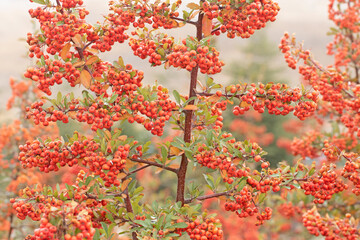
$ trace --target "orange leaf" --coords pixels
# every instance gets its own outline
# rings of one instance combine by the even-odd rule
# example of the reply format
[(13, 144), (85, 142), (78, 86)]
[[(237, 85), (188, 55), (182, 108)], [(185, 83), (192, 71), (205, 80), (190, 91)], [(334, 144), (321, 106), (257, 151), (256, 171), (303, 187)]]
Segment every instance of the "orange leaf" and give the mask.
[(111, 132), (108, 130), (104, 130), (105, 135), (108, 140), (112, 139), (111, 138)]
[(126, 161), (125, 166), (125, 170), (129, 171), (129, 169), (130, 169), (138, 164), (138, 163), (131, 161)]
[(67, 43), (62, 49), (60, 53), (60, 57), (64, 60), (67, 58), (68, 57), (66, 57), (71, 47), (71, 44), (69, 43)]
[(239, 106), (242, 108), (246, 108), (246, 107), (250, 106), (246, 101), (242, 101)]
[(80, 74), (80, 79), (81, 83), (85, 88), (89, 89), (91, 85), (91, 76), (89, 72), (87, 70), (83, 69)]
[(122, 182), (121, 187), (121, 191), (124, 191), (127, 187), (131, 181), (131, 178), (127, 179), (126, 180)]
[(80, 67), (84, 65), (86, 63), (84, 61), (81, 61), (74, 63), (73, 66), (74, 67), (77, 68), (75, 67)]
[(198, 4), (194, 3), (190, 3), (186, 5), (189, 9), (195, 10), (200, 9), (200, 6)]
[(117, 138), (119, 141), (126, 141), (127, 137), (126, 135), (122, 135)]
[(75, 47), (82, 47), (82, 43), (81, 36), (80, 34), (76, 34), (73, 38), (71, 38), (74, 43)]
[(71, 111), (66, 114), (72, 119), (76, 119), (77, 112), (75, 111)]
[(123, 173), (119, 173), (117, 176), (117, 178), (121, 179), (127, 176), (127, 174)]
[(212, 20), (207, 17), (207, 15), (204, 15), (204, 16), (202, 20), (202, 32), (203, 32), (205, 37), (209, 36), (210, 34), (211, 36), (212, 26)]
[(170, 164), (172, 165), (168, 165), (167, 167), (174, 168), (174, 169), (178, 169), (180, 165), (178, 164)]
[(131, 115), (131, 113), (130, 115), (127, 111), (126, 113), (119, 117), (119, 120), (128, 119)]
[(170, 147), (170, 154), (173, 155), (178, 156), (182, 155), (184, 151), (183, 151), (178, 148), (174, 147)]
[(85, 50), (87, 51), (94, 54), (98, 54), (100, 52), (98, 50), (93, 48), (90, 48)]
[(200, 11), (198, 10), (196, 11), (195, 11), (190, 15), (188, 19), (191, 20), (192, 19), (199, 14)]
[(214, 103), (212, 102), (218, 102), (221, 97), (219, 97), (219, 96), (215, 94), (211, 96), (206, 99), (206, 101)]
[(90, 65), (95, 62), (98, 61), (99, 58), (97, 56), (93, 56), (91, 57), (86, 61), (86, 65)]
[(183, 108), (185, 110), (197, 110), (197, 106), (193, 105), (188, 105)]

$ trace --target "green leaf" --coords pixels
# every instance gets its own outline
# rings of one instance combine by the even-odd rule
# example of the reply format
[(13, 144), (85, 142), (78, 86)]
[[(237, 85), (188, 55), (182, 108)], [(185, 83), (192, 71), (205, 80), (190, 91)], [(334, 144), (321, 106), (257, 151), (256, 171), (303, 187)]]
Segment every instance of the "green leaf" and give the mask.
[(96, 229), (95, 233), (93, 237), (93, 240), (100, 240), (100, 234), (99, 229)]
[(173, 92), (174, 97), (176, 101), (176, 102), (180, 104), (180, 95), (175, 89)]
[(168, 153), (167, 149), (163, 146), (161, 146), (161, 153), (163, 161), (165, 162), (167, 158), (168, 154)]
[(184, 222), (178, 222), (180, 223), (176, 223), (171, 226), (174, 228), (186, 228), (189, 226)]
[(312, 176), (314, 174), (315, 170), (314, 166), (313, 168), (311, 168), (308, 174), (310, 176)]
[(282, 171), (283, 174), (286, 174), (290, 168), (290, 166), (286, 166)]
[(107, 237), (109, 236), (109, 233), (108, 224), (107, 224), (103, 222), (101, 222), (102, 227)]
[(116, 98), (117, 100), (118, 94), (113, 94), (115, 95), (112, 95), (108, 102), (111, 103), (115, 102)]
[(242, 177), (240, 180), (240, 181), (238, 185), (238, 190), (242, 190), (246, 184), (247, 182), (248, 177)]
[(206, 174), (203, 174), (204, 177), (206, 182), (209, 184), (211, 190), (214, 190), (215, 188), (214, 182), (214, 178), (210, 175)]
[(261, 203), (265, 200), (266, 194), (267, 193), (261, 193), (259, 197), (259, 203)]
[(57, 95), (57, 103), (59, 104), (60, 103), (62, 99), (62, 95), (60, 91), (59, 91)]
[(146, 142), (143, 146), (143, 150), (141, 151), (146, 152), (149, 150), (149, 146), (150, 146), (152, 142), (150, 141)]
[(44, 5), (46, 4), (45, 1), (46, 0), (32, 0), (33, 2)]

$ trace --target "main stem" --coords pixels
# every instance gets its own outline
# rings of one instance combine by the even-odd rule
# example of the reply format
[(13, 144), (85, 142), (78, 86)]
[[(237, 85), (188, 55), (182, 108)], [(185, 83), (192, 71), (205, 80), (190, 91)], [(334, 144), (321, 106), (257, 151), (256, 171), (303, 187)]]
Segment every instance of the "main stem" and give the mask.
[[(176, 201), (185, 204), (185, 187), (186, 175), (188, 163), (188, 159), (183, 152), (181, 159), (181, 163), (177, 174), (178, 178), (177, 191), (177, 196)], [(185, 113), (184, 139), (187, 143), (191, 141), (192, 123), (193, 111), (187, 110)], [(198, 72), (198, 65), (192, 69), (191, 73), (190, 84), (189, 94), (189, 98), (196, 96), (196, 88)], [(200, 13), (196, 25), (196, 36), (199, 42), (202, 38), (202, 25), (203, 13)], [(193, 105), (195, 100), (189, 101), (189, 105)]]

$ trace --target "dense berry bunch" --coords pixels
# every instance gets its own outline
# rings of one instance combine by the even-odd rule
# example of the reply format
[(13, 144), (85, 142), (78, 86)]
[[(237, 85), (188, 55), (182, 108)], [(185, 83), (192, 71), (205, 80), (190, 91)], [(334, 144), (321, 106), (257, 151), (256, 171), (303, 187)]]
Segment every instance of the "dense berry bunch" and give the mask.
[(224, 64), (223, 62), (219, 60), (219, 52), (215, 48), (206, 46), (194, 46), (193, 49), (187, 45), (188, 40), (183, 40), (183, 45), (174, 45), (172, 52), (167, 57), (168, 64), (176, 67), (183, 68), (190, 71), (197, 66), (199, 67), (201, 73), (214, 74), (221, 72), (222, 68)]
[(342, 176), (348, 179), (353, 183), (354, 187), (352, 190), (352, 192), (358, 196), (360, 195), (360, 161), (359, 157), (355, 154), (346, 154), (346, 160), (347, 160), (343, 169), (341, 173)]
[[(219, 169), (227, 174), (223, 176), (223, 180), (231, 184), (235, 180), (231, 178), (237, 178), (246, 177), (249, 175), (250, 169), (240, 164), (243, 160), (245, 162), (251, 160), (258, 162), (262, 160), (260, 155), (256, 155), (263, 150), (256, 144), (251, 144), (251, 149), (250, 153), (246, 152), (243, 146), (243, 142), (236, 142), (232, 135), (224, 133), (220, 136), (225, 139), (230, 138), (227, 142), (233, 146), (242, 153), (242, 155), (236, 154), (232, 151), (226, 147), (218, 148), (220, 147), (215, 147), (210, 149), (205, 145), (199, 146), (197, 150), (199, 152), (195, 157), (198, 163), (209, 168), (214, 169)], [(268, 167), (268, 163), (264, 162), (265, 163), (264, 168)]]
[[(303, 120), (313, 114), (317, 108), (318, 92), (301, 93), (299, 88), (290, 89), (286, 84), (271, 84), (265, 85), (260, 83), (258, 87), (256, 84), (241, 86), (240, 85), (231, 87), (229, 93), (225, 95), (229, 97), (233, 96), (238, 97), (240, 101), (239, 106), (234, 106), (233, 111), (234, 115), (244, 114), (246, 112), (252, 107), (260, 113), (263, 113), (265, 108), (267, 108), (270, 114), (281, 115), (286, 115), (292, 112), (301, 120)], [(292, 107), (291, 103), (296, 103), (296, 105)]]
[[(65, 144), (60, 141), (53, 141), (44, 145), (38, 141), (30, 142), (29, 141), (24, 145), (20, 146), (19, 160), (24, 168), (29, 168), (38, 167), (40, 171), (49, 172), (59, 170), (59, 166), (73, 166), (81, 163), (83, 166), (88, 167), (90, 171), (104, 179), (106, 186), (114, 185), (118, 186), (120, 183), (117, 176), (124, 167), (130, 149), (129, 145), (119, 146), (113, 153), (110, 147), (108, 148), (106, 156), (100, 149), (100, 145), (94, 141), (87, 139), (83, 141), (75, 141), (71, 144)], [(113, 154), (110, 161), (108, 157), (109, 154)]]
[[(174, 39), (169, 37), (163, 34), (157, 34), (154, 36), (150, 33), (146, 34), (146, 36), (143, 32), (140, 36), (144, 37), (139, 39), (132, 38), (129, 40), (129, 44), (134, 52), (134, 56), (135, 55), (143, 59), (144, 59), (150, 56), (149, 61), (153, 66), (158, 66), (162, 64), (165, 59), (165, 55), (170, 52), (174, 43)], [(138, 35), (140, 34), (134, 33)]]
[(257, 0), (248, 3), (247, 1), (243, 0), (235, 2), (226, 0), (228, 1), (204, 1), (202, 4), (202, 8), (207, 18), (211, 20), (216, 18), (220, 24), (216, 22), (214, 24), (215, 28), (212, 33), (218, 35), (221, 33), (227, 33), (228, 38), (234, 38), (235, 36), (239, 36), (243, 38), (249, 38), (255, 31), (265, 27), (267, 21), (275, 21), (275, 18), (279, 11), (279, 7), (277, 3), (270, 0), (263, 1)]
[(332, 219), (329, 217), (323, 217), (318, 213), (316, 208), (314, 208), (303, 214), (303, 224), (311, 234), (317, 236), (321, 235), (325, 237), (326, 240), (343, 240), (341, 239), (354, 240), (360, 238), (360, 233), (359, 231), (350, 220), (352, 214), (346, 214), (346, 219)]
[(178, 27), (178, 23), (172, 19), (179, 16), (179, 12), (176, 12), (180, 5), (182, 1), (177, 1), (173, 3), (171, 7), (167, 3), (159, 1), (155, 2), (151, 2), (147, 0), (142, 4), (134, 2), (119, 1), (119, 3), (113, 2), (115, 1), (110, 2), (110, 9), (115, 12), (109, 16), (114, 25), (125, 26), (130, 26), (131, 23), (135, 28), (144, 28), (147, 24), (151, 26), (155, 29), (162, 27), (165, 29), (169, 29), (173, 28)]
[(188, 226), (187, 228), (183, 229), (182, 230), (187, 232), (190, 237), (191, 240), (222, 240), (223, 238), (223, 232), (219, 226), (220, 222), (218, 219), (212, 218), (208, 218), (206, 219), (197, 219), (193, 221), (189, 222), (187, 222)]
[(319, 175), (313, 177), (308, 181), (302, 184), (301, 188), (305, 190), (305, 194), (309, 195), (310, 194), (315, 197), (314, 202), (321, 204), (330, 199), (335, 194), (343, 191), (347, 189), (348, 185), (343, 183), (342, 179), (338, 179), (338, 177), (334, 170), (334, 165), (328, 165), (324, 164), (319, 171)]

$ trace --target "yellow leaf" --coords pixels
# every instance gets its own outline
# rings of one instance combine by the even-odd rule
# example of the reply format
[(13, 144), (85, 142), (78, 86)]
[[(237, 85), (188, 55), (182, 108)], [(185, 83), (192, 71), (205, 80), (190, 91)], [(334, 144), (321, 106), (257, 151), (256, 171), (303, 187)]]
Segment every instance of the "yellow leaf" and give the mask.
[(170, 165), (166, 167), (168, 167), (176, 169), (179, 168), (180, 165), (178, 164), (172, 164)]
[(126, 135), (122, 135), (118, 137), (118, 140), (123, 141), (124, 141), (128, 138), (127, 137)]
[(90, 48), (85, 50), (87, 51), (94, 54), (98, 54), (100, 52), (98, 50), (93, 48)]
[(242, 101), (239, 106), (242, 108), (244, 108), (250, 106), (247, 102), (243, 101)]
[(161, 173), (164, 169), (162, 168), (158, 168), (155, 172), (155, 174), (157, 174)]
[(138, 163), (131, 161), (126, 161), (125, 167), (125, 171), (126, 169), (127, 171), (133, 167), (138, 164)]
[(76, 115), (77, 115), (76, 111), (71, 111), (66, 114), (72, 119), (76, 119)]
[(184, 151), (183, 151), (178, 148), (174, 147), (170, 147), (170, 154), (173, 155), (178, 156), (182, 155)]
[(220, 171), (222, 178), (227, 178), (227, 172), (223, 170)]
[[(108, 84), (104, 84), (106, 85), (103, 85), (102, 89), (105, 90), (106, 90), (111, 86)], [(98, 80), (98, 79), (94, 78), (97, 80)], [(100, 81), (101, 79), (102, 78), (99, 79)]]
[(212, 26), (212, 20), (207, 17), (207, 15), (204, 15), (202, 22), (202, 32), (203, 32), (205, 37), (209, 36), (210, 34), (211, 36)]
[(87, 206), (88, 205), (92, 204), (95, 200), (93, 199), (87, 199), (86, 202)]
[(236, 165), (242, 161), (242, 159), (237, 157), (235, 157), (232, 162)]
[(127, 179), (126, 180), (122, 182), (121, 187), (121, 191), (124, 191), (127, 187), (130, 182), (131, 182), (131, 178)]
[(206, 99), (206, 101), (214, 103), (212, 102), (218, 102), (221, 97), (219, 97), (219, 96), (215, 94), (211, 96)]
[(224, 201), (226, 201), (228, 199), (224, 196), (219, 196), (218, 199)]
[(110, 131), (105, 129), (104, 131), (105, 135), (108, 140), (111, 139), (111, 132)]
[(185, 110), (197, 110), (197, 106), (193, 105), (188, 105), (183, 108)]
[(119, 117), (119, 120), (127, 119), (131, 116), (133, 116), (127, 112), (126, 113)]
[(64, 60), (67, 58), (68, 57), (66, 57), (71, 47), (71, 44), (69, 43), (67, 43), (62, 49), (60, 53), (60, 57)]
[(83, 69), (80, 74), (80, 79), (81, 83), (85, 88), (89, 89), (91, 85), (91, 76), (89, 72), (87, 70)]
[(123, 59), (121, 56), (119, 56), (118, 61), (119, 66), (123, 67), (124, 68), (125, 67)]
[(126, 174), (122, 172), (123, 173), (119, 173), (117, 177), (120, 179), (121, 179), (127, 176), (127, 174)]
[(200, 7), (198, 4), (194, 3), (190, 3), (186, 5), (188, 6), (187, 7), (192, 10), (196, 10), (201, 8)]
[(82, 44), (81, 36), (80, 34), (76, 34), (73, 38), (71, 38), (74, 43), (75, 47), (83, 47), (83, 42)]
[(74, 67), (77, 68), (75, 67), (80, 67), (84, 65), (86, 63), (84, 61), (81, 61), (74, 63), (73, 66)]
[(198, 10), (196, 11), (195, 11), (189, 16), (189, 20), (190, 20), (197, 16), (198, 15), (200, 11)]
[(94, 56), (90, 57), (86, 62), (86, 65), (91, 65), (93, 63), (98, 61), (100, 59), (96, 56)]

